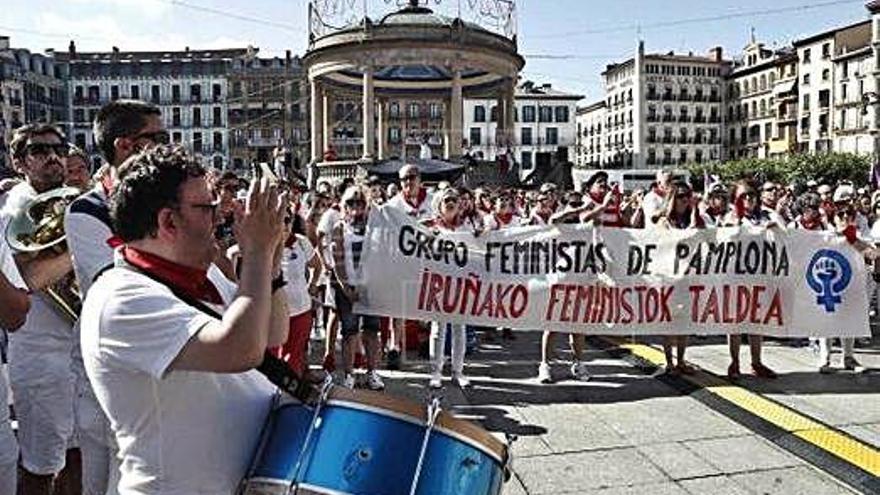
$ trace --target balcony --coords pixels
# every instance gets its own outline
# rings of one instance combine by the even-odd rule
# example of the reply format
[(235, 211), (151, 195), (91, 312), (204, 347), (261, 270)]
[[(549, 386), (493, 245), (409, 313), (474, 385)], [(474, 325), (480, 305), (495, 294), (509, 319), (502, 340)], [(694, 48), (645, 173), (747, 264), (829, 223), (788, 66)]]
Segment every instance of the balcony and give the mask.
[(649, 114), (647, 117), (647, 122), (657, 122), (658, 120), (658, 116), (656, 115)]
[(719, 95), (710, 95), (708, 101), (712, 103), (720, 103), (721, 101), (721, 99)]
[(691, 120), (689, 116), (685, 115), (680, 115), (678, 119), (678, 122), (683, 123), (689, 123)]
[(647, 100), (651, 101), (655, 101), (660, 100), (660, 96), (656, 93), (649, 92), (646, 97)]
[(662, 139), (662, 143), (667, 144), (673, 144), (675, 143), (675, 139), (673, 137), (669, 136), (664, 136)]
[(666, 93), (662, 96), (662, 100), (667, 101), (676, 101), (676, 98), (674, 94), (670, 93)]
[(675, 117), (672, 115), (664, 115), (663, 120), (663, 122), (675, 122)]
[(656, 136), (651, 136), (649, 135), (646, 140), (647, 140), (648, 143), (653, 144), (657, 142), (657, 140)]
[(680, 93), (678, 96), (678, 100), (681, 101), (691, 101), (691, 96), (687, 93)]
[(710, 123), (715, 123), (713, 124), (721, 123), (721, 121), (720, 117), (716, 116), (710, 116), (709, 120), (707, 121)]
[(696, 93), (694, 96), (693, 101), (697, 102), (701, 102), (705, 101), (705, 98), (704, 94), (700, 93)]
[(698, 115), (694, 117), (693, 122), (696, 123), (706, 123), (706, 117), (701, 115)]

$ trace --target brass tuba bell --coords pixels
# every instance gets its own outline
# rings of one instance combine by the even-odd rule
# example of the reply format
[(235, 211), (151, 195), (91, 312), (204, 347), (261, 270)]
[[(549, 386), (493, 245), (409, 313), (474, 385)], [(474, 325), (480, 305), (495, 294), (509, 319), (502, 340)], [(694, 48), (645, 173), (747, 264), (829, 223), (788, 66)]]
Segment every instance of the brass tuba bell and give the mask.
[[(34, 255), (50, 249), (60, 254), (67, 250), (64, 228), (64, 216), (68, 205), (82, 193), (78, 188), (62, 187), (38, 195), (27, 202), (11, 219), (6, 228), (5, 239), (12, 250), (18, 254), (29, 253)], [(78, 318), (81, 307), (81, 297), (73, 271), (42, 291), (61, 316), (72, 324)]]

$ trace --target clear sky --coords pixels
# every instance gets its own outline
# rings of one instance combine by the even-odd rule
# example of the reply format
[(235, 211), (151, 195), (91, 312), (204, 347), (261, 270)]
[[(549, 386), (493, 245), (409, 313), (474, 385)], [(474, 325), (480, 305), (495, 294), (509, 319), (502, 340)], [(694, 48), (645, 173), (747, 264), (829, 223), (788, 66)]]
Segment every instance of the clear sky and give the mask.
[[(649, 52), (687, 52), (704, 53), (712, 46), (721, 45), (727, 55), (738, 54), (748, 41), (750, 29), (769, 46), (782, 46), (798, 38), (867, 18), (864, 0), (517, 0), (520, 52), (527, 57), (523, 77), (587, 96), (585, 103), (602, 97), (600, 74), (607, 63), (626, 59), (633, 54), (641, 36)], [(81, 51), (108, 50), (114, 45), (123, 50), (164, 50), (169, 49), (259, 46), (263, 55), (283, 55), (285, 48), (302, 55), (307, 43), (307, 0), (0, 0), (0, 33), (11, 36), (13, 46), (39, 51), (47, 48), (66, 49), (69, 39), (75, 39)], [(379, 8), (392, 10), (399, 0), (366, 0)], [(365, 0), (326, 0), (348, 5), (360, 5)], [(442, 2), (491, 2), (495, 0), (438, 0)], [(204, 11), (208, 9), (232, 15), (223, 15)]]

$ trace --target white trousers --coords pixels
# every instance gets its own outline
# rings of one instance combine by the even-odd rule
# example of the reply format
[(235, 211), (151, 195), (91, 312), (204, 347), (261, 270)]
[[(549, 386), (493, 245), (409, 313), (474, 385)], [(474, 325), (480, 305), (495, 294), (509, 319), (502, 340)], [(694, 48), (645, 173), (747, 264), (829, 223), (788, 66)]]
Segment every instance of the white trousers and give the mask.
[[(833, 338), (824, 337), (815, 339), (818, 343), (819, 347), (819, 365), (822, 366), (830, 363), (831, 346)], [(841, 338), (843, 353), (843, 358), (852, 357), (854, 356), (854, 347), (855, 339), (851, 337), (847, 337), (845, 338)]]
[(458, 325), (445, 322), (431, 322), (431, 328), (429, 346), (429, 351), (433, 374), (438, 376), (442, 374), (443, 366), (445, 362), (445, 348), (447, 328), (450, 328), (451, 340), (451, 350), (452, 372), (460, 374), (463, 372), (466, 347), (466, 331), (464, 325)]
[(82, 495), (103, 495), (107, 494), (108, 479), (116, 463), (111, 461), (111, 450), (109, 446), (113, 440), (111, 434), (109, 423), (98, 403), (85, 376), (78, 376), (77, 385), (77, 395), (75, 407), (76, 417), (76, 429), (82, 460)]

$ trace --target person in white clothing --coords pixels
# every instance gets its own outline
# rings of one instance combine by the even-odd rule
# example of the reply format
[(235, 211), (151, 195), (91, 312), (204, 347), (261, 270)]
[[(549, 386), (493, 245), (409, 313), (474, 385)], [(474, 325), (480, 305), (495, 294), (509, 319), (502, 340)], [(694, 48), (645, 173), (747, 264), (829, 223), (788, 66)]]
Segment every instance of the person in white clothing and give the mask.
[[(445, 360), (446, 336), (448, 332), (451, 337), (451, 344), (452, 378), (454, 383), (461, 388), (466, 388), (470, 387), (470, 380), (464, 375), (464, 361), (466, 350), (466, 332), (465, 325), (452, 323), (444, 321), (433, 321), (431, 325), (429, 348), (432, 372), (429, 384), (431, 388), (438, 389), (442, 387), (442, 372)], [(434, 200), (435, 217), (423, 223), (428, 227), (440, 233), (445, 232), (464, 232), (469, 230), (467, 226), (461, 222), (460, 214), (459, 195), (455, 189), (447, 188), (437, 194)]]
[[(415, 165), (407, 164), (400, 168), (398, 172), (400, 188), (398, 193), (390, 197), (386, 204), (387, 206), (401, 210), (416, 221), (420, 221), (430, 218), (433, 214), (431, 194), (422, 185), (420, 169)], [(399, 369), (401, 365), (401, 349), (403, 345), (404, 327), (404, 319), (394, 319), (390, 328), (390, 333), (387, 346), (387, 369)]]
[[(79, 479), (78, 453), (69, 450), (74, 440), (74, 404), (75, 382), (70, 363), (75, 340), (71, 330), (72, 324), (67, 317), (61, 315), (47, 296), (37, 292), (31, 299), (31, 307), (25, 322), (19, 330), (10, 336), (8, 353), (10, 382), (15, 398), (15, 411), (19, 423), (18, 440), (21, 451), (21, 490), (29, 494), (50, 494), (55, 487), (67, 486)], [(50, 191), (62, 186), (64, 178), (64, 160), (70, 147), (60, 129), (48, 124), (36, 124), (22, 127), (16, 130), (10, 145), (14, 167), (23, 173), (25, 180), (10, 190), (0, 218), (0, 232), (5, 232), (8, 222), (38, 194)], [(67, 256), (65, 275), (70, 272), (70, 260)]]
[(664, 169), (659, 169), (656, 174), (656, 181), (653, 187), (644, 197), (641, 204), (645, 224), (645, 228), (653, 228), (664, 212), (667, 201), (666, 197), (669, 191), (671, 176), (669, 171)]
[(101, 274), (92, 285), (83, 304), (81, 345), (86, 372), (100, 404), (110, 421), (121, 459), (120, 494), (179, 495), (197, 493), (232, 494), (237, 490), (272, 404), (275, 388), (255, 369), (262, 361), (268, 347), (282, 344), (288, 331), (288, 310), (280, 272), (286, 197), (265, 179), (251, 185), (245, 204), (238, 208), (235, 228), (242, 259), (238, 288), (214, 270), (209, 272), (217, 250), (213, 235), (218, 205), (205, 180), (205, 170), (196, 159), (180, 148), (161, 146), (136, 153), (119, 168), (119, 179), (110, 205), (116, 233), (124, 244), (116, 251), (115, 266)]
[[(158, 107), (141, 101), (117, 100), (106, 105), (97, 113), (93, 127), (96, 144), (108, 166), (108, 173), (102, 176), (91, 189), (70, 204), (65, 216), (65, 231), (81, 296), (86, 297), (96, 274), (113, 264), (113, 250), (121, 242), (114, 234), (109, 208), (109, 197), (113, 189), (118, 167), (136, 152), (167, 142), (169, 137), (163, 126)], [(84, 495), (115, 493), (119, 475), (119, 468), (109, 422), (99, 405), (86, 375), (79, 344), (79, 322), (73, 327), (76, 334), (73, 362), (76, 379), (75, 425), (82, 457), (82, 485)]]

